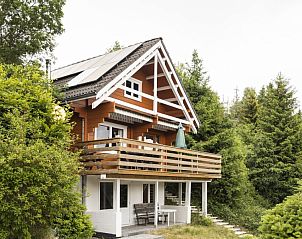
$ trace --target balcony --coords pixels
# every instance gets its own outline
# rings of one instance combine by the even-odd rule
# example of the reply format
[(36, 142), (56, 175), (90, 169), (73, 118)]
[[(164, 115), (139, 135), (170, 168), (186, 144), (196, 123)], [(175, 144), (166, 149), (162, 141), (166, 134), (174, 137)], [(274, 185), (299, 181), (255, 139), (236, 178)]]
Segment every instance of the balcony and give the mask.
[(212, 179), (217, 178), (221, 178), (221, 156), (214, 154), (200, 152), (186, 149), (182, 149), (164, 145), (144, 142), (136, 140), (121, 138), (116, 138), (112, 139), (98, 140), (84, 142), (77, 144), (75, 148), (81, 150), (80, 160), (82, 165), (81, 175), (92, 175), (105, 174), (109, 177), (148, 178), (160, 178), (200, 180)]

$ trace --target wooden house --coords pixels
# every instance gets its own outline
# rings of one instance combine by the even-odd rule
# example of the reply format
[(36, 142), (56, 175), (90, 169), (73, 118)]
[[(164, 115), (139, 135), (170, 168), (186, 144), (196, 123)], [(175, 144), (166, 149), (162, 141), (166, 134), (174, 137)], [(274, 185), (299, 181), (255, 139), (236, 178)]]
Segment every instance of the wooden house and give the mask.
[[(75, 123), (74, 132), (79, 142), (76, 147), (83, 149), (81, 156), (82, 165), (81, 178), (83, 201), (87, 208), (87, 214), (91, 215), (95, 231), (121, 238), (124, 227), (137, 224), (137, 216), (134, 209), (134, 205), (146, 203), (153, 204), (154, 225), (157, 226), (159, 217), (170, 213), (169, 222), (190, 223), (191, 219), (191, 182), (202, 183), (202, 197), (203, 213), (207, 215), (207, 183), (214, 179), (221, 177), (221, 159), (218, 155), (173, 147), (180, 122), (184, 127), (186, 132), (197, 132), (200, 123), (174, 67), (171, 59), (161, 38), (156, 38), (124, 48), (120, 50), (95, 57), (54, 70), (51, 75), (56, 85), (62, 88), (66, 99), (74, 113), (71, 120)], [(177, 185), (177, 192), (168, 192), (172, 185)]]

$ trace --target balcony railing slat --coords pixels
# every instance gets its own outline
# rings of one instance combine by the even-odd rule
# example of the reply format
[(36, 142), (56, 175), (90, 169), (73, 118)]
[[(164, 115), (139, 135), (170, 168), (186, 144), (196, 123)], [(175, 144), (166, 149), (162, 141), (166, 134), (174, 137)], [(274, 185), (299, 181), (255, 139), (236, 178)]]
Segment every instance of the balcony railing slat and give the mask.
[(221, 156), (213, 154), (204, 153), (186, 149), (181, 149), (170, 146), (144, 142), (130, 139), (117, 138), (113, 139), (98, 140), (80, 143), (74, 147), (83, 148), (81, 160), (84, 167), (83, 173), (90, 174), (105, 173), (109, 170), (118, 174), (134, 174), (135, 171), (137, 175), (169, 176), (173, 175), (178, 177), (209, 178), (217, 178), (221, 177)]

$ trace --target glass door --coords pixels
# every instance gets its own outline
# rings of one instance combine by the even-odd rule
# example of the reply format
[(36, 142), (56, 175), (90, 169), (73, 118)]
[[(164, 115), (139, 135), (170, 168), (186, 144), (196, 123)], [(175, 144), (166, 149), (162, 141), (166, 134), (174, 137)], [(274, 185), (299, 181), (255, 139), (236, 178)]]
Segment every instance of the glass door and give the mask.
[(121, 184), (120, 187), (120, 208), (122, 215), (122, 226), (126, 226), (130, 224), (130, 216), (129, 199), (129, 185), (127, 184)]

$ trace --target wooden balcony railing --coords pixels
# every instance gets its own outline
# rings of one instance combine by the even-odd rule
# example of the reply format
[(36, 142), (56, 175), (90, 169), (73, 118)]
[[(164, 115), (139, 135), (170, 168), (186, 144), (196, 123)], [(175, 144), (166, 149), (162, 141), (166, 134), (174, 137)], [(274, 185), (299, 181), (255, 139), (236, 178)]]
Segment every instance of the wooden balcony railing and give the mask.
[(144, 142), (130, 139), (118, 138), (113, 139), (99, 140), (83, 142), (76, 145), (77, 149), (82, 149), (81, 158), (81, 162), (83, 166), (82, 173), (88, 175), (97, 174), (120, 175), (152, 177), (160, 177), (206, 179), (221, 178), (221, 157), (215, 154), (205, 153), (186, 149), (182, 149), (164, 145)]

